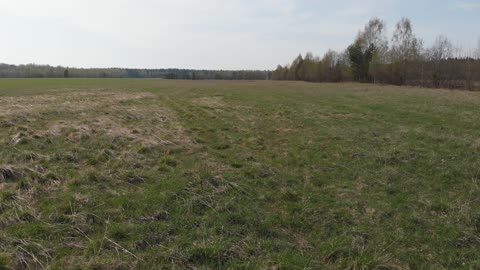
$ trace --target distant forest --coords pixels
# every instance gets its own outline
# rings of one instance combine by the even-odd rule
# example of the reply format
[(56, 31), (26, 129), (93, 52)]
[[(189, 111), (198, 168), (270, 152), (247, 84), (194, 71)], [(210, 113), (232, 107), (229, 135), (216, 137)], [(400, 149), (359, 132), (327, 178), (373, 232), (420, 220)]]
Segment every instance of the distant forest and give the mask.
[(439, 36), (431, 47), (425, 49), (423, 41), (414, 34), (411, 21), (403, 17), (396, 25), (393, 35), (390, 41), (386, 36), (386, 23), (378, 18), (372, 18), (358, 34), (351, 45), (346, 49), (340, 52), (330, 50), (322, 57), (315, 56), (311, 53), (297, 56), (292, 63), (284, 66), (279, 65), (274, 71), (262, 70), (240, 70), (236, 71), (220, 70), (162, 69), (92, 68), (87, 69), (33, 64), (23, 65), (16, 65), (0, 64), (0, 78), (77, 78), (81, 77), (96, 78), (150, 78), (200, 80), (283, 80), (317, 82), (331, 82), (354, 81), (372, 83), (419, 86), (437, 88), (456, 88), (474, 90), (480, 90), (480, 40), (477, 48), (467, 51), (455, 47), (447, 37)]
[(361, 82), (419, 86), (437, 88), (456, 88), (474, 90), (480, 90), (480, 40), (477, 48), (467, 51), (454, 47), (449, 39), (443, 36), (438, 36), (431, 48), (424, 48), (423, 41), (415, 36), (410, 19), (404, 18), (397, 23), (390, 43), (386, 36), (386, 27), (385, 22), (377, 18), (373, 18), (368, 22), (363, 30), (359, 32), (352, 44), (345, 50), (341, 52), (330, 50), (322, 58), (316, 57), (311, 53), (307, 53), (304, 58), (301, 54), (290, 64), (285, 66), (279, 65), (272, 75), (272, 80), (297, 80), (315, 82), (326, 82), (357, 81)]
[(227, 71), (229, 70), (200, 70), (178, 69), (137, 69), (107, 68), (103, 69), (99, 68), (91, 68), (87, 69), (77, 68), (69, 68), (59, 66), (55, 67), (47, 65), (38, 65), (34, 64), (22, 65), (16, 65), (0, 64), (0, 78), (79, 78), (83, 77), (90, 78), (151, 78), (174, 79), (197, 80), (267, 80), (271, 79), (271, 71), (249, 70)]

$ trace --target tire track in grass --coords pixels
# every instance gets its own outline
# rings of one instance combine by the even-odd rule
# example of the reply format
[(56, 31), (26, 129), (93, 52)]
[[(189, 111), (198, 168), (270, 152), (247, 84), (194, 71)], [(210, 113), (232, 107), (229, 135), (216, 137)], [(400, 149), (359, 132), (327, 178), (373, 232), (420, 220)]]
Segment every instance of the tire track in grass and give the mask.
[[(255, 161), (243, 168), (230, 169), (235, 175), (231, 181), (241, 189), (243, 197), (249, 199), (249, 203), (243, 207), (247, 214), (262, 218), (257, 218), (252, 234), (261, 239), (266, 240), (274, 235), (278, 242), (285, 246), (292, 245), (289, 243), (295, 243), (302, 239), (304, 246), (311, 247), (315, 243), (308, 243), (308, 234), (300, 230), (296, 230), (278, 222), (274, 220), (285, 218), (289, 219), (294, 218), (289, 211), (289, 203), (281, 200), (286, 196), (294, 201), (291, 203), (298, 203), (296, 200), (296, 195), (288, 196), (295, 193), (288, 193), (284, 194), (282, 187), (287, 187), (285, 182), (279, 179), (277, 175), (271, 170), (276, 171), (275, 165), (265, 159), (266, 157), (257, 157), (257, 152), (247, 147), (235, 147), (239, 144), (233, 143), (232, 149), (216, 149), (214, 141), (230, 142), (231, 138), (231, 133), (234, 126), (232, 123), (244, 123), (237, 120), (229, 113), (222, 114), (216, 113), (210, 110), (193, 105), (187, 100), (174, 100), (167, 98), (167, 102), (173, 109), (186, 117), (187, 126), (197, 123), (200, 130), (193, 132), (204, 139), (207, 136), (209, 137), (205, 140), (208, 148), (209, 157), (217, 163), (232, 167), (232, 163), (248, 155), (253, 156)], [(212, 131), (204, 130), (208, 128), (205, 121), (212, 124), (216, 129)], [(218, 131), (220, 126), (230, 129), (226, 132)], [(208, 135), (199, 135), (203, 131), (209, 134)], [(288, 188), (296, 190), (295, 186)], [(226, 165), (226, 161), (230, 163)], [(300, 181), (297, 184), (301, 185)]]

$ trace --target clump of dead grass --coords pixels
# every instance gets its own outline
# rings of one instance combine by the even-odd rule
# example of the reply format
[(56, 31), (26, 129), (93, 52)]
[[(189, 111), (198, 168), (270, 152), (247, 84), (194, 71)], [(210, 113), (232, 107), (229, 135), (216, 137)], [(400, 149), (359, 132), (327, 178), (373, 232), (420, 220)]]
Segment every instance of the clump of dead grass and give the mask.
[(226, 107), (226, 103), (224, 101), (223, 97), (218, 96), (215, 96), (211, 97), (203, 97), (192, 100), (192, 103), (196, 105), (212, 109), (221, 109)]
[(18, 132), (20, 133), (17, 133), (12, 137), (8, 143), (8, 144), (13, 145), (21, 144), (22, 142), (26, 142), (26, 134), (22, 132)]
[(10, 166), (2, 165), (0, 165), (0, 182), (4, 182), (9, 181), (15, 179), (20, 175), (16, 170), (16, 169)]

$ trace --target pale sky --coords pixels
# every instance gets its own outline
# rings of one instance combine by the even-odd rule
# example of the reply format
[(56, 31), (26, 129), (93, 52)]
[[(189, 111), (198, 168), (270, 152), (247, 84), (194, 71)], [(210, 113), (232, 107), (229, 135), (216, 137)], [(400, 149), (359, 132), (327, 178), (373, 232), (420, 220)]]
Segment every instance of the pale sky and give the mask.
[(310, 51), (317, 55), (323, 55), (328, 49), (343, 50), (352, 42), (356, 34), (373, 15), (385, 20), (390, 32), (398, 20), (405, 16), (411, 19), (417, 36), (423, 38), (428, 47), (438, 34), (448, 36), (455, 45), (470, 48), (475, 47), (480, 36), (480, 0), (365, 0), (359, 1), (349, 0), (324, 1), (320, 0), (138, 0), (0, 0), (0, 62), (12, 64), (24, 64), (31, 63), (83, 67), (177, 68), (212, 69), (274, 69), (276, 65), (289, 63), (296, 55)]

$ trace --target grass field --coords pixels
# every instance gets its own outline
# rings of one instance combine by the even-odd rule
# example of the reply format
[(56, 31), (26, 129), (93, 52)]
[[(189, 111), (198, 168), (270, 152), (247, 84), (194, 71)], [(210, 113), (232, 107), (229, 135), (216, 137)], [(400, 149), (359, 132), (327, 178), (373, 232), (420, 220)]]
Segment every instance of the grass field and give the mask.
[(0, 80), (0, 269), (466, 269), (480, 269), (480, 93), (357, 84), (314, 84), (295, 82), (255, 82), (80, 79)]

